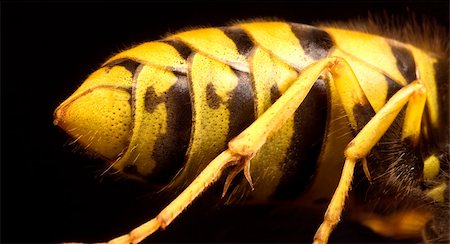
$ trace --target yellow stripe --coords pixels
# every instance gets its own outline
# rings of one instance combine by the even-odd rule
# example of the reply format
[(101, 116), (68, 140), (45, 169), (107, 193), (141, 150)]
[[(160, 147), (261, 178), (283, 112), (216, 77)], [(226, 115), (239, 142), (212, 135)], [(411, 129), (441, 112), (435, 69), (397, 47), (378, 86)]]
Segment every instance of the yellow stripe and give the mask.
[(276, 58), (272, 56), (266, 51), (260, 48), (256, 48), (250, 59), (250, 65), (255, 85), (255, 90), (257, 102), (257, 113), (259, 117), (265, 110), (271, 106), (270, 94), (272, 86), (276, 85), (280, 91), (284, 92), (288, 88), (298, 75), (296, 71), (286, 64), (280, 61)]
[(119, 154), (128, 145), (129, 131), (131, 120), (131, 108), (129, 102), (130, 96), (129, 92), (111, 87), (102, 86), (98, 86), (95, 89), (89, 90), (85, 93), (70, 100), (66, 100), (64, 104), (60, 106), (61, 112), (59, 124), (63, 128), (79, 143), (87, 149), (92, 150), (110, 160), (116, 159)]
[(111, 68), (103, 67), (97, 70), (88, 77), (82, 84), (65, 102), (70, 101), (71, 99), (88, 90), (94, 88), (98, 86), (113, 86), (120, 87), (126, 89), (130, 89), (132, 84), (132, 74), (125, 68), (121, 66), (116, 66)]
[[(375, 112), (379, 111), (385, 104), (387, 95), (388, 88), (388, 84), (384, 75), (378, 71), (373, 69), (360, 60), (347, 54), (343, 52), (339, 49), (335, 49), (330, 55), (331, 56), (341, 57), (347, 61), (351, 67), (355, 75), (358, 80), (361, 87)], [(343, 104), (344, 107), (351, 106), (345, 110), (347, 111), (352, 111), (353, 103), (349, 104)]]
[[(430, 116), (431, 122), (432, 125), (437, 128), (439, 125), (439, 115), (437, 86), (435, 78), (435, 72), (434, 65), (437, 61), (436, 59), (429, 56), (423, 52), (415, 48), (411, 47), (412, 52), (415, 60), (418, 73), (418, 79), (422, 80), (425, 85), (427, 94), (426, 106), (428, 107), (428, 112)], [(448, 106), (448, 103), (443, 105)]]
[[(408, 83), (397, 68), (397, 61), (391, 51), (391, 48), (387, 41), (395, 42), (379, 36), (372, 35), (365, 33), (333, 28), (324, 28), (333, 38), (337, 47), (347, 53), (381, 70), (395, 81), (404, 86)], [(394, 42), (399, 45), (403, 45), (400, 43)]]
[(256, 43), (267, 51), (298, 70), (302, 69), (313, 62), (314, 60), (306, 55), (297, 38), (291, 30), (289, 24), (282, 22), (256, 22), (254, 23), (247, 23), (239, 24), (240, 27), (244, 29), (253, 40)]
[[(177, 179), (173, 182), (174, 186), (179, 186), (179, 184), (188, 183), (216, 156), (225, 149), (227, 136), (229, 128), (228, 123), (230, 119), (230, 113), (226, 106), (230, 92), (238, 85), (238, 78), (229, 66), (218, 61), (205, 56), (197, 52), (191, 59), (190, 82), (192, 95), (191, 100), (193, 103), (193, 121), (190, 144), (187, 153), (187, 160), (183, 172), (177, 176)], [(217, 107), (211, 108), (210, 103), (215, 101), (208, 101), (209, 98), (207, 92), (208, 86), (214, 89), (215, 96), (219, 99)]]
[(187, 64), (185, 60), (180, 55), (176, 49), (170, 45), (162, 42), (147, 42), (122, 52), (114, 56), (104, 63), (106, 64), (113, 61), (126, 58), (126, 59), (130, 59), (140, 63), (151, 65), (163, 69), (169, 69), (174, 71), (185, 72), (187, 69)]
[(238, 50), (235, 43), (228, 37), (223, 33), (223, 31), (217, 28), (207, 28), (195, 30), (179, 33), (169, 37), (169, 39), (172, 38), (180, 40), (187, 44), (188, 46), (204, 55), (222, 62), (231, 66), (236, 69), (244, 72), (248, 72), (248, 64), (245, 56), (239, 54)]
[(163, 70), (150, 66), (144, 66), (140, 72), (135, 82), (134, 97), (135, 101), (134, 114), (134, 123), (132, 129), (132, 134), (129, 145), (126, 152), (113, 167), (121, 169), (127, 165), (137, 165), (137, 171), (143, 175), (149, 175), (156, 166), (156, 162), (152, 157), (153, 150), (157, 138), (160, 134), (165, 132), (167, 124), (167, 112), (164, 103), (159, 104), (151, 113), (145, 110), (145, 95), (149, 87), (152, 87), (159, 96), (166, 91), (176, 82), (177, 78), (171, 71)]
[[(267, 199), (276, 189), (283, 173), (281, 166), (285, 159), (289, 149), (294, 131), (294, 117), (291, 117), (281, 129), (278, 133), (273, 136), (260, 150), (252, 160), (251, 173), (255, 176), (254, 181), (255, 190), (252, 192), (252, 196), (259, 200)], [(250, 65), (253, 76), (257, 103), (257, 111), (259, 116), (271, 106), (271, 91), (275, 86), (279, 92), (284, 92), (290, 86), (297, 76), (297, 72), (286, 64), (280, 61), (261, 48), (257, 48), (250, 59)], [(240, 185), (245, 187), (249, 184), (245, 179)]]

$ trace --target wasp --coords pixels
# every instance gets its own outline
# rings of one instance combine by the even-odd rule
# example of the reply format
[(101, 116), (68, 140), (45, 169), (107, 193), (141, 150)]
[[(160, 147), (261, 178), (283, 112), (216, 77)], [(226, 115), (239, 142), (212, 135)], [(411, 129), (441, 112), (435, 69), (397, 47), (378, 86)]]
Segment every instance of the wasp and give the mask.
[(425, 39), (416, 31), (418, 41), (369, 32), (360, 26), (334, 24), (314, 26), (278, 21), (249, 21), (218, 28), (200, 28), (172, 34), (161, 40), (144, 43), (119, 53), (109, 59), (96, 71), (63, 103), (54, 112), (54, 123), (62, 128), (82, 146), (109, 162), (108, 169), (160, 186), (160, 192), (175, 192), (179, 194), (157, 216), (126, 234), (113, 239), (109, 243), (138, 243), (159, 229), (164, 229), (207, 189), (219, 181), (223, 184), (223, 197), (261, 202), (276, 199), (290, 200), (297, 199), (302, 205), (312, 207), (320, 201), (326, 201), (328, 205), (323, 220), (314, 237), (314, 243), (326, 243), (340, 219), (345, 205), (357, 221), (381, 235), (402, 238), (421, 237), (424, 242), (449, 242), (449, 161), (448, 40), (424, 45)]

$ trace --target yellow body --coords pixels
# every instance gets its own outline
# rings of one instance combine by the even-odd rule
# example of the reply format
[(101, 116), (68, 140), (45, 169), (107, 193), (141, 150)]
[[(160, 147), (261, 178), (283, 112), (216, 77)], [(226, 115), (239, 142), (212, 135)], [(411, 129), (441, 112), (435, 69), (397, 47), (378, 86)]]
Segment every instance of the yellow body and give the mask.
[[(325, 81), (327, 99), (326, 118), (316, 122), (324, 127), (323, 132), (317, 143), (318, 153), (312, 160), (317, 162), (313, 179), (303, 193), (302, 204), (313, 207), (317, 199), (330, 198), (339, 179), (344, 156), (348, 159), (343, 174), (350, 180), (341, 186), (342, 194), (336, 202), (343, 202), (352, 178), (353, 167), (357, 160), (365, 158), (391, 125), (402, 108), (407, 107), (401, 137), (417, 145), (421, 139), (420, 132), (437, 130), (442, 120), (438, 97), (435, 65), (438, 58), (411, 45), (371, 34), (330, 27), (319, 28), (282, 22), (249, 22), (223, 28), (205, 28), (174, 34), (160, 41), (145, 43), (115, 55), (89, 77), (77, 91), (58, 107), (55, 113), (55, 123), (62, 127), (82, 145), (109, 160), (113, 168), (120, 171), (133, 167), (133, 174), (149, 179), (160, 172), (159, 158), (165, 155), (165, 146), (180, 143), (179, 134), (188, 134), (182, 162), (172, 162), (182, 170), (172, 170), (170, 183), (166, 189), (180, 189), (193, 181), (207, 166), (214, 170), (203, 176), (213, 183), (220, 175), (223, 169), (211, 162), (229, 146), (229, 152), (223, 155), (224, 161), (242, 160), (247, 162), (244, 171), (253, 177), (254, 189), (250, 197), (263, 200), (272, 196), (284, 179), (287, 165), (294, 149), (291, 144), (299, 131), (315, 128), (310, 125), (298, 124), (299, 120), (317, 121), (314, 110), (310, 118), (306, 114), (294, 115), (306, 98), (313, 96), (310, 92), (317, 79)], [(431, 179), (437, 177), (440, 166), (434, 155), (424, 165), (424, 178)], [(377, 115), (367, 124), (361, 124), (361, 114), (356, 110), (357, 106), (371, 108)], [(175, 109), (171, 103), (173, 95), (188, 96), (189, 103)], [(191, 116), (190, 127), (179, 130), (183, 110)], [(230, 195), (238, 198), (246, 193), (246, 179)], [(171, 89), (182, 81), (189, 88), (173, 94)], [(433, 198), (440, 192), (448, 186), (444, 183), (428, 193)], [(184, 197), (180, 202), (189, 203), (200, 193)], [(120, 63), (129, 60), (135, 65), (131, 70)], [(194, 188), (201, 192), (210, 183)], [(414, 62), (414, 70), (408, 69), (407, 62)], [(426, 123), (422, 122), (424, 112), (429, 119)], [(162, 220), (154, 229), (167, 224)], [(422, 221), (427, 221), (429, 213), (425, 213)], [(398, 93), (388, 105), (388, 99)], [(180, 121), (176, 126), (171, 123), (175, 120)], [(178, 214), (184, 208), (177, 207)]]

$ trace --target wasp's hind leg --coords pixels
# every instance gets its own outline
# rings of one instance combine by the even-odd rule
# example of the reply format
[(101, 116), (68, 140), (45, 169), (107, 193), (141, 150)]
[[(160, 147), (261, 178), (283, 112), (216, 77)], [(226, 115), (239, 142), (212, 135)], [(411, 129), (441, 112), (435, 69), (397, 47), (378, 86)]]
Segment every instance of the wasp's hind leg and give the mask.
[(239, 159), (228, 150), (226, 150), (209, 163), (207, 167), (201, 172), (193, 182), (154, 218), (138, 227), (134, 229), (129, 233), (118, 237), (108, 242), (112, 244), (125, 243), (138, 243), (156, 231), (160, 228), (164, 229), (168, 225), (196, 198), (222, 175), (223, 170), (231, 164)]

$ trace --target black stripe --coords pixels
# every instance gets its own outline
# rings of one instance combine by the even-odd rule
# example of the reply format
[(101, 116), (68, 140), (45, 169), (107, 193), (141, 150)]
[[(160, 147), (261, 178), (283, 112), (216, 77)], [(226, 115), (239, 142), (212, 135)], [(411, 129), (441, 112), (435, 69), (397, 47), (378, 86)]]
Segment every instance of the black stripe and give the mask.
[(278, 88), (277, 83), (274, 83), (271, 88), (270, 90), (270, 94), (271, 104), (275, 103), (277, 99), (281, 96), (281, 93)]
[(330, 35), (326, 32), (320, 29), (313, 27), (294, 23), (290, 25), (292, 31), (298, 39), (306, 55), (307, 55), (316, 60), (322, 59), (326, 57), (329, 51), (334, 45), (334, 43)]
[(417, 79), (416, 72), (416, 67), (413, 55), (412, 55), (411, 51), (404, 47), (392, 44), (389, 44), (391, 48), (391, 50), (393, 54), (396, 59), (396, 62), (397, 68), (408, 83), (409, 83)]
[(254, 45), (251, 39), (247, 34), (245, 31), (238, 27), (223, 27), (221, 29), (227, 37), (229, 37), (235, 44), (239, 53), (244, 56), (245, 56), (250, 52)]
[[(377, 202), (380, 195), (387, 199), (398, 199), (401, 201), (394, 201), (389, 203), (393, 209), (398, 209), (408, 197), (413, 201), (420, 201), (423, 197), (423, 185), (421, 186), (423, 170), (423, 163), (421, 151), (414, 147), (408, 138), (402, 141), (402, 129), (404, 122), (406, 106), (400, 112), (384, 134), (366, 157), (369, 171), (372, 177), (372, 183), (368, 182), (359, 163), (355, 169), (355, 174), (354, 181), (358, 182), (354, 190), (357, 197), (366, 202)], [(382, 205), (375, 204), (373, 209), (386, 210)]]
[(115, 60), (104, 65), (103, 67), (107, 67), (111, 68), (115, 66), (121, 66), (128, 70), (132, 75), (133, 77), (134, 75), (136, 70), (140, 63), (133, 60), (124, 58), (125, 59), (121, 59)]
[(145, 110), (150, 113), (153, 113), (154, 109), (156, 109), (157, 105), (158, 105), (166, 100), (166, 96), (162, 95), (163, 96), (158, 96), (152, 86), (149, 86), (146, 91), (144, 101), (145, 101), (144, 106), (145, 104)]
[(134, 164), (127, 164), (122, 170), (122, 172), (129, 176), (137, 176), (139, 178), (143, 177), (142, 176), (139, 172), (137, 166)]
[(403, 87), (389, 77), (390, 76), (384, 75), (385, 79), (386, 80), (388, 85), (387, 89), (386, 102), (397, 92)]
[(182, 42), (178, 40), (172, 39), (168, 39), (166, 40), (162, 40), (161, 42), (168, 44), (175, 48), (182, 58), (186, 60), (192, 53), (193, 52), (192, 49)]
[[(404, 107), (399, 113), (388, 129), (383, 135), (367, 156), (367, 160), (369, 171), (373, 179), (369, 188), (367, 181), (360, 164), (355, 168), (355, 180), (359, 183), (355, 190), (358, 196), (364, 196), (365, 200), (370, 201), (377, 200), (370, 197), (377, 196), (382, 192), (383, 196), (394, 197), (397, 199), (402, 199), (406, 196), (411, 196), (420, 182), (423, 168), (423, 161), (421, 160), (420, 151), (415, 149), (408, 138), (402, 141), (402, 129), (404, 122), (406, 107)], [(356, 105), (353, 110), (357, 122), (358, 132), (372, 119), (375, 114), (374, 110), (368, 105), (364, 106)], [(417, 199), (417, 195), (413, 197)]]
[(293, 199), (299, 196), (306, 188), (309, 184), (316, 170), (316, 162), (320, 153), (324, 138), (327, 121), (327, 110), (328, 106), (325, 82), (319, 79), (314, 85), (300, 106), (296, 111), (294, 115), (294, 134), (289, 147), (287, 156), (282, 166), (282, 176), (279, 184), (276, 190), (271, 197), (278, 200), (280, 199), (284, 200)]
[(354, 132), (354, 136), (356, 136), (359, 131), (361, 131), (364, 126), (369, 122), (371, 118), (375, 116), (375, 112), (371, 106), (370, 104), (362, 105), (356, 104), (353, 108), (353, 113), (357, 124), (356, 127), (357, 127), (356, 131), (352, 131)]
[(164, 94), (157, 96), (152, 87), (148, 87), (145, 99), (145, 104), (146, 110), (150, 112), (154, 110), (159, 103), (164, 103), (167, 113), (167, 128), (165, 133), (158, 136), (155, 142), (155, 147), (151, 153), (157, 164), (148, 181), (156, 183), (166, 183), (173, 178), (180, 169), (184, 162), (184, 158), (187, 150), (190, 138), (192, 122), (192, 115), (191, 104), (187, 76), (178, 74), (176, 83), (169, 88)]
[(432, 132), (433, 136), (439, 145), (440, 148), (448, 150), (449, 146), (450, 136), (448, 132), (450, 131), (449, 126), (449, 64), (448, 59), (440, 59), (434, 65), (436, 86), (437, 86), (438, 113), (440, 117), (439, 125), (435, 128), (432, 127)]
[(235, 88), (230, 94), (230, 97), (226, 106), (230, 113), (229, 124), (229, 128), (227, 138), (227, 142), (233, 138), (238, 135), (241, 131), (247, 127), (256, 119), (255, 110), (254, 92), (251, 77), (248, 73), (232, 69), (239, 79), (238, 84)]
[(209, 108), (210, 107), (212, 109), (217, 109), (219, 108), (222, 101), (221, 97), (216, 93), (214, 85), (210, 82), (209, 82), (206, 87), (205, 93), (206, 95), (206, 102)]

